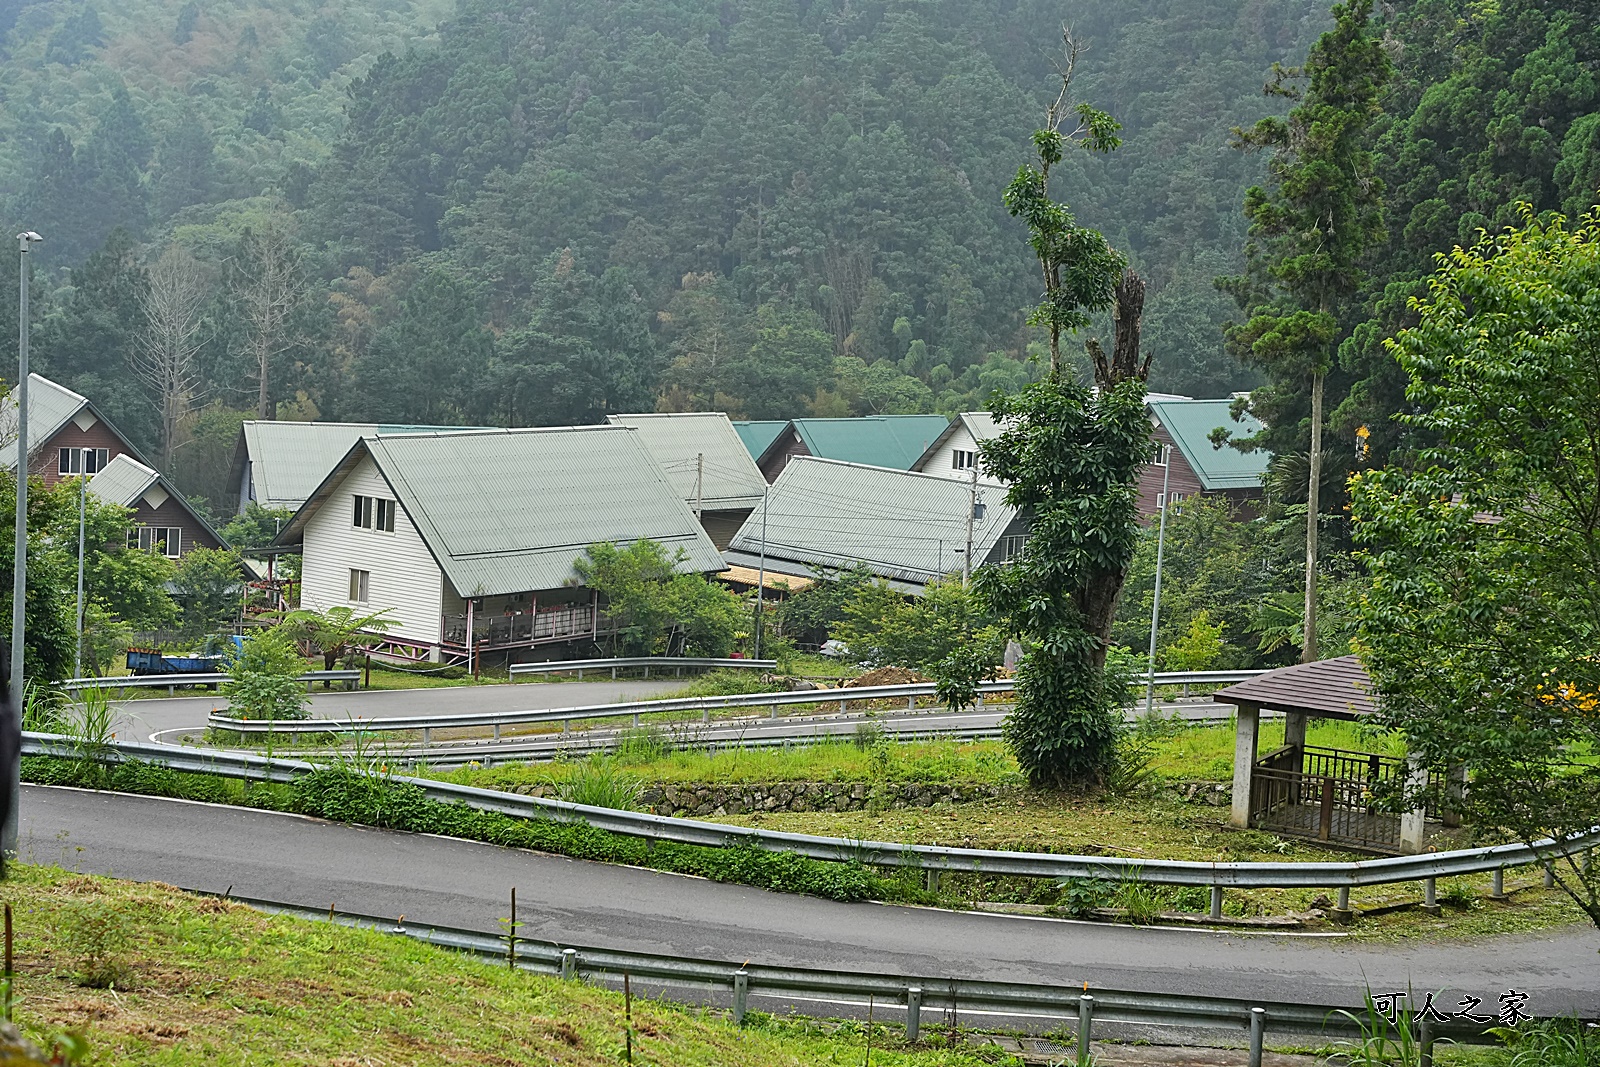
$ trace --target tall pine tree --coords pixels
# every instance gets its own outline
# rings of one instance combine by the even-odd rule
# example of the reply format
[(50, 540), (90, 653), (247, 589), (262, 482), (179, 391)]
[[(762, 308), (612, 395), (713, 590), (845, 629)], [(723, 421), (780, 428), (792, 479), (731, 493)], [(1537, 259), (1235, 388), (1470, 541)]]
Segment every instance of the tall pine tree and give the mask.
[(1302, 661), (1317, 659), (1316, 608), (1319, 528), (1322, 512), (1324, 398), (1338, 348), (1360, 312), (1355, 298), (1363, 278), (1362, 264), (1383, 239), (1382, 182), (1375, 173), (1369, 135), (1392, 66), (1371, 25), (1372, 0), (1351, 0), (1333, 7), (1335, 25), (1311, 49), (1303, 69), (1275, 66), (1266, 93), (1298, 101), (1286, 118), (1268, 117), (1248, 130), (1235, 130), (1238, 148), (1272, 150), (1268, 184), (1247, 190), (1243, 208), (1250, 225), (1246, 274), (1219, 282), (1233, 294), (1249, 318), (1226, 329), (1229, 347), (1242, 361), (1261, 367), (1269, 382), (1251, 395), (1250, 407), (1269, 427), (1254, 444), (1272, 447), (1281, 462), (1297, 451), (1307, 455), (1305, 614)]

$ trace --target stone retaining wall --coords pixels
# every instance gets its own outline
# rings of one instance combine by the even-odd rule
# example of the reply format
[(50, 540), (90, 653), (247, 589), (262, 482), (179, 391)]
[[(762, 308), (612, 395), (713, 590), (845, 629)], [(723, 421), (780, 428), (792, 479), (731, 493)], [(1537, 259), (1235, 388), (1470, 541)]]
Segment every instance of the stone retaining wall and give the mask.
[[(796, 783), (695, 784), (661, 783), (648, 786), (640, 795), (641, 808), (656, 814), (681, 817), (734, 815), (752, 812), (839, 812), (871, 809), (900, 809), (960, 804), (1012, 796), (1023, 791), (1014, 787), (915, 783)], [(1220, 807), (1230, 804), (1231, 784), (1208, 782), (1174, 782), (1159, 786), (1159, 795), (1170, 800)], [(555, 797), (558, 790), (548, 785), (523, 785), (516, 792), (532, 796)]]
[(995, 786), (906, 783), (902, 784), (830, 783), (754, 783), (737, 785), (667, 784), (648, 787), (641, 796), (642, 804), (653, 813), (676, 816), (715, 816), (753, 812), (857, 811), (871, 808), (888, 809), (957, 804), (996, 798), (1016, 791), (1010, 788)]

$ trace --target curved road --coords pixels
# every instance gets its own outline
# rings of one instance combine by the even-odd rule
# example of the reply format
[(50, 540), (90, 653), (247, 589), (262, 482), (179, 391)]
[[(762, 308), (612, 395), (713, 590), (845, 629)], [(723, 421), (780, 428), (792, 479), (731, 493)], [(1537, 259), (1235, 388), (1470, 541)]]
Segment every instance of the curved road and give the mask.
[[(687, 684), (685, 679), (613, 680), (422, 688), (398, 690), (318, 691), (311, 695), (310, 712), (315, 717), (371, 717), (436, 713), (443, 715), (478, 712), (557, 708), (636, 700), (672, 692)], [(118, 702), (118, 728), (132, 731), (143, 740), (165, 731), (188, 729), (204, 731), (211, 710), (225, 710), (229, 703), (220, 693), (210, 692), (191, 696), (130, 699)]]
[(1359, 1005), (1363, 990), (1451, 991), (1439, 1002), (1453, 1007), (1466, 992), (1493, 1006), (1508, 989), (1530, 993), (1529, 1008), (1541, 1015), (1600, 1013), (1600, 931), (1578, 927), (1471, 943), (1381, 944), (1337, 938), (1135, 928), (870, 904), (844, 904), (467, 842), (350, 827), (295, 816), (123, 795), (25, 785), (22, 799), (21, 858), (117, 876), (298, 904), (407, 918), (408, 925), (437, 924), (495, 933), (514, 885), (527, 935), (551, 941), (769, 964), (888, 972), (916, 976), (1008, 980), (1346, 1005)]

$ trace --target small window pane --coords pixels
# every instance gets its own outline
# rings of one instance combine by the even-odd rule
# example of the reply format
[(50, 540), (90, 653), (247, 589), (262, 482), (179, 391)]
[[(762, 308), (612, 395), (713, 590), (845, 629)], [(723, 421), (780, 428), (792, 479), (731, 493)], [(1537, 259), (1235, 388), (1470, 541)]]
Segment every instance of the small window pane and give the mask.
[(356, 569), (350, 569), (349, 599), (354, 602), (366, 603), (369, 596), (370, 572), (366, 570)]

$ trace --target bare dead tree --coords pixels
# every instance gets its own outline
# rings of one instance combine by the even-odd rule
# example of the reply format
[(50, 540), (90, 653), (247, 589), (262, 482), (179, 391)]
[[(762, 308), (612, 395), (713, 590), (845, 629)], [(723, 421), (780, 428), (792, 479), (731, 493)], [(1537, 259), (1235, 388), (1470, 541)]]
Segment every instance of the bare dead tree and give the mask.
[(1140, 361), (1141, 324), (1145, 295), (1145, 284), (1140, 276), (1130, 268), (1124, 270), (1115, 287), (1112, 309), (1114, 324), (1113, 350), (1109, 359), (1096, 338), (1087, 339), (1085, 346), (1092, 360), (1096, 385), (1103, 391), (1108, 391), (1124, 380), (1132, 378), (1147, 380), (1152, 355), (1147, 355)]
[(232, 295), (247, 328), (242, 348), (258, 386), (257, 417), (264, 420), (273, 419), (275, 406), (271, 398), (271, 376), (278, 358), (299, 345), (292, 318), (309, 291), (301, 268), (297, 246), (287, 220), (275, 218), (262, 228), (247, 233), (230, 268)]
[(145, 321), (130, 359), (131, 369), (151, 392), (161, 417), (162, 468), (170, 472), (178, 434), (184, 420), (202, 393), (197, 358), (204, 341), (205, 309), (211, 295), (212, 281), (206, 268), (187, 251), (176, 244), (169, 245), (148, 269), (149, 286), (140, 299)]

